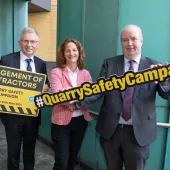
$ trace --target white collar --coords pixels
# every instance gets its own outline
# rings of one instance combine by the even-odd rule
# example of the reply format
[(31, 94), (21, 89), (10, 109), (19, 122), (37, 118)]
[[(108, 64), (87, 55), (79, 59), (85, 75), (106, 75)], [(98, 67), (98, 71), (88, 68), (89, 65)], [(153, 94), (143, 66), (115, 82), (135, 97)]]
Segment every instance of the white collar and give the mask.
[(32, 59), (33, 62), (34, 60), (34, 56), (29, 57), (25, 56), (25, 55), (21, 50), (20, 52), (20, 56), (21, 60)]
[[(138, 66), (139, 65), (141, 57), (141, 54), (137, 56), (134, 60), (137, 64), (138, 62)], [(131, 61), (124, 56), (124, 62), (126, 65), (128, 61)]]
[(79, 71), (78, 66), (74, 72), (70, 70), (70, 69), (66, 64), (66, 67), (68, 71), (68, 72), (74, 74), (72, 73), (77, 73)]

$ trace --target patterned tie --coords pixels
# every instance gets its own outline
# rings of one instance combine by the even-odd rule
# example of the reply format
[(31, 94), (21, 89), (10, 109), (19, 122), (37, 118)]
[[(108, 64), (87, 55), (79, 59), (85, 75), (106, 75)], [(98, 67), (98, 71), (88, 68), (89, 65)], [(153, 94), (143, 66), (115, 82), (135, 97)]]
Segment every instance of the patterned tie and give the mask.
[[(122, 112), (122, 117), (125, 121), (129, 121), (127, 120), (131, 119), (131, 109), (132, 101), (133, 97), (134, 87), (128, 87), (125, 92), (124, 95), (123, 101)], [(130, 64), (129, 71), (134, 71), (134, 65), (133, 65), (135, 61), (131, 60), (130, 59), (129, 64)]]
[(30, 64), (32, 60), (33, 59), (26, 59), (28, 65), (27, 66), (27, 71), (28, 71), (32, 72), (32, 68)]

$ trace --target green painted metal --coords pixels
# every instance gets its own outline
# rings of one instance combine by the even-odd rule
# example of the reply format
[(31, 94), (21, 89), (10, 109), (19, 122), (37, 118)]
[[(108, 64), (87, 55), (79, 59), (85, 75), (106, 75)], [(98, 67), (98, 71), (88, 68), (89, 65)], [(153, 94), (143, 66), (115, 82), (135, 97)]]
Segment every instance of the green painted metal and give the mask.
[(0, 28), (1, 35), (0, 36), (0, 56), (19, 50), (18, 39), (19, 41), (19, 36), (21, 29), (22, 29), (28, 25), (28, 3), (23, 0), (11, 0), (5, 1), (1, 0), (0, 3), (0, 19), (1, 23)]
[[(170, 61), (170, 52), (169, 48), (170, 40), (170, 34), (169, 30), (170, 26), (170, 21), (166, 19), (170, 14), (169, 9), (170, 1), (168, 0), (160, 1), (162, 0), (141, 0), (143, 1), (135, 0), (127, 0), (129, 1), (121, 0), (108, 0), (107, 3), (102, 0), (90, 0), (92, 1), (82, 0), (77, 1), (75, 0), (70, 1), (62, 0), (58, 0), (58, 31), (57, 44), (59, 45), (62, 41), (68, 37), (73, 37), (79, 40), (83, 44), (86, 55), (86, 67), (92, 75), (94, 82), (98, 75), (104, 58), (113, 56), (117, 54), (121, 54), (120, 36), (120, 32), (123, 27), (128, 24), (137, 24), (143, 29), (144, 41), (142, 54), (155, 59), (161, 62)], [(89, 122), (89, 123), (85, 137), (79, 155), (79, 160), (96, 170), (106, 170), (106, 164), (102, 150), (99, 141), (99, 136), (95, 130), (96, 120)], [(168, 161), (170, 158), (169, 150), (170, 146), (170, 131), (164, 128), (158, 128), (158, 138), (151, 146), (150, 158), (148, 159), (145, 170), (169, 170), (170, 166)], [(157, 111), (157, 118), (158, 122), (169, 123), (169, 102), (157, 97), (156, 105)], [(49, 141), (51, 141), (50, 134), (50, 125), (51, 109), (45, 108), (42, 115), (42, 124), (40, 130), (40, 134)], [(90, 108), (92, 110), (98, 112), (101, 102)]]
[[(115, 56), (117, 52), (117, 48), (118, 16), (118, 0), (112, 1), (114, 0), (108, 0), (107, 3), (103, 0), (93, 1), (85, 1), (83, 5), (84, 5), (84, 18), (83, 16), (84, 21), (83, 36), (83, 43), (86, 55), (86, 69), (90, 71), (94, 82), (98, 77), (104, 58), (108, 57)], [(107, 170), (106, 165), (104, 157), (99, 141), (99, 136), (95, 130), (96, 120), (89, 122), (89, 123), (83, 143), (81, 149), (79, 156), (79, 160), (96, 170)], [(93, 111), (98, 112), (100, 108), (102, 100), (91, 107), (89, 109)]]
[(58, 30), (57, 35), (58, 35), (57, 40), (58, 45), (59, 45), (67, 38), (71, 37), (76, 39), (82, 42), (82, 22), (83, 8), (82, 10), (83, 4), (83, 0), (70, 0), (72, 1), (64, 0), (58, 0), (58, 16), (57, 14), (58, 19), (58, 23), (59, 23), (57, 26)]
[(103, 152), (99, 142), (99, 135), (100, 134), (96, 133), (95, 128), (96, 124), (96, 120), (93, 120), (88, 123), (88, 127), (86, 131), (86, 134), (83, 141), (79, 155), (79, 160), (87, 165), (92, 168), (96, 170), (107, 170), (107, 169)]
[(28, 2), (26, 2), (23, 0), (14, 0), (14, 51), (19, 51), (20, 49), (18, 43), (19, 38), (20, 40), (20, 33), (23, 28), (28, 26)]
[[(147, 162), (145, 170), (164, 170), (164, 163), (165, 159), (166, 145), (167, 129), (165, 128), (158, 128), (157, 136), (158, 136), (156, 141), (152, 144), (151, 145), (150, 152), (150, 156)], [(156, 108), (157, 112), (158, 122), (167, 122), (168, 120), (168, 107), (164, 107), (158, 106)]]
[[(118, 0), (107, 0), (107, 4), (105, 1), (101, 0), (96, 0), (98, 1), (92, 0), (94, 1), (85, 1), (84, 6), (84, 17), (83, 39), (83, 43), (86, 55), (86, 69), (89, 70), (92, 76), (94, 82), (98, 78), (103, 61), (105, 58), (115, 56), (117, 52), (117, 36), (118, 28), (117, 30), (118, 24)], [(97, 102), (97, 104), (91, 107), (90, 106), (90, 110), (97, 112), (98, 112), (101, 104), (102, 99), (101, 101)]]
[(1, 31), (0, 38), (0, 56), (3, 55), (4, 55), (13, 51), (13, 40), (12, 35), (13, 37), (12, 31), (13, 33), (12, 28), (12, 11), (13, 7), (12, 5), (12, 1), (8, 0), (10, 1), (3, 1), (1, 0), (0, 3), (0, 22), (1, 20), (0, 29), (0, 33)]
[(51, 119), (52, 109), (50, 108), (45, 108), (41, 110), (41, 124), (39, 130), (39, 136), (40, 136), (46, 140), (47, 141), (51, 143), (52, 143), (51, 136)]
[[(164, 141), (167, 143), (165, 149), (166, 149), (165, 152), (165, 157), (164, 166), (164, 170), (170, 170), (170, 162), (169, 164), (170, 156), (170, 129), (168, 129), (167, 136), (167, 141)], [(169, 118), (169, 122), (170, 124), (170, 120)]]
[[(158, 1), (150, 0), (151, 1), (145, 0), (140, 1), (138, 0), (127, 0), (129, 1), (120, 0), (119, 17), (119, 30), (121, 30), (125, 25), (130, 24), (136, 24), (141, 27), (143, 31), (144, 41), (142, 54), (157, 60), (163, 63), (166, 61), (170, 62), (170, 52), (169, 48), (170, 40), (170, 34), (169, 29), (170, 25), (170, 21), (166, 19), (170, 14), (169, 8), (170, 4), (170, 0), (163, 0), (165, 1), (157, 0)], [(156, 141), (151, 145), (151, 154), (149, 159), (147, 162), (145, 170), (169, 170), (170, 168), (168, 161), (170, 157), (168, 149), (167, 135), (167, 129), (163, 128), (158, 128), (158, 137)], [(169, 101), (164, 100), (157, 96), (156, 106), (157, 112), (157, 122), (169, 123)], [(118, 53), (122, 53), (121, 52), (120, 40), (118, 46)], [(167, 157), (165, 160), (165, 153)], [(119, 32), (118, 36), (119, 38), (120, 34)], [(165, 162), (165, 168), (163, 167)], [(169, 132), (168, 135), (169, 138)]]

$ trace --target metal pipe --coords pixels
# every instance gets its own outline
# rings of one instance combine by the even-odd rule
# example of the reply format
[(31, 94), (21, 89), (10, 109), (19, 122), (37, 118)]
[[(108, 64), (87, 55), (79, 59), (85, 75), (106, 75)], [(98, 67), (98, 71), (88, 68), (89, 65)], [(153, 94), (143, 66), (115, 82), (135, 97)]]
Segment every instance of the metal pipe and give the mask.
[(170, 128), (170, 124), (168, 123), (161, 123), (157, 122), (157, 126), (159, 127)]
[[(163, 123), (157, 122), (157, 126), (160, 127), (166, 128), (170, 128), (170, 123)], [(94, 119), (97, 119), (98, 115), (98, 113), (96, 112), (91, 111), (89, 112), (93, 115)]]

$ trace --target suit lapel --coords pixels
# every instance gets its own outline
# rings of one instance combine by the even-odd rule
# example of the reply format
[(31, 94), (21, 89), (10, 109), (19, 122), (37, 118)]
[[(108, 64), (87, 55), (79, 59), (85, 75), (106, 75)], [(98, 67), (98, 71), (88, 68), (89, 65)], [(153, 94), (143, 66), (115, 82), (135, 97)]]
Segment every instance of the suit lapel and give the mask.
[(124, 56), (123, 55), (119, 57), (117, 61), (117, 76), (122, 76), (124, 73)]
[(34, 60), (35, 68), (37, 73), (42, 73), (40, 65), (36, 56), (34, 56)]
[(77, 74), (77, 86), (81, 86), (81, 83), (85, 82), (84, 81), (84, 77), (82, 73), (82, 70), (79, 70)]
[[(146, 62), (147, 62), (146, 58), (142, 56), (140, 60), (138, 71), (144, 71), (142, 70), (146, 69), (146, 64), (147, 66)], [(141, 86), (142, 85), (136, 85), (134, 91), (134, 95), (133, 99), (135, 99), (135, 97), (136, 97), (139, 90)]]
[(72, 84), (70, 78), (68, 74), (68, 71), (66, 67), (64, 68), (63, 68), (62, 72), (63, 70), (63, 75), (66, 79), (68, 82), (71, 88), (72, 86)]
[(13, 63), (13, 67), (19, 69), (20, 69), (20, 52), (18, 52), (14, 54)]
[[(124, 73), (124, 56), (123, 55), (119, 57), (117, 61), (117, 76), (122, 76)], [(125, 91), (121, 92), (122, 98), (124, 94), (124, 92)]]

